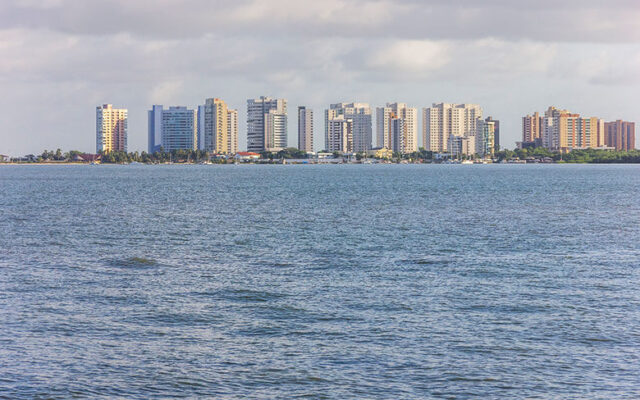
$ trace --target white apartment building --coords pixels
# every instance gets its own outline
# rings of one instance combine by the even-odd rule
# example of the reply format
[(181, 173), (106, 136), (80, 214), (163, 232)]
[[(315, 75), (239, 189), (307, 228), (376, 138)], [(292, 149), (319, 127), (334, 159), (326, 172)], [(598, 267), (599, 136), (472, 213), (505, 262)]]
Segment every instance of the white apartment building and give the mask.
[[(279, 148), (287, 147), (287, 103), (285, 99), (274, 99), (263, 96), (258, 99), (251, 99), (247, 100), (247, 148), (249, 152), (273, 151)], [(277, 124), (270, 126), (267, 124)], [(267, 135), (271, 135), (268, 139)]]
[(344, 115), (331, 115), (326, 123), (326, 150), (330, 152), (335, 152), (350, 153), (354, 151), (353, 132), (354, 122), (350, 119), (346, 119)]
[(476, 132), (476, 123), (477, 119), (482, 117), (482, 109), (479, 105), (473, 104), (456, 104), (442, 103), (438, 104), (434, 103), (431, 108), (423, 108), (423, 126), (422, 135), (425, 149), (436, 152), (444, 153), (448, 152), (449, 135), (464, 137), (475, 136)]
[(314, 146), (314, 137), (313, 110), (308, 108), (304, 106), (298, 106), (298, 149), (304, 151), (309, 152), (313, 152)]
[[(409, 107), (404, 103), (387, 103), (385, 107), (378, 107), (376, 110), (376, 142), (378, 147), (382, 147), (403, 153), (410, 153), (418, 150), (417, 109)], [(393, 143), (398, 141), (393, 138), (391, 130), (392, 118), (399, 118), (403, 120), (403, 125), (405, 130), (402, 134), (402, 140), (403, 144), (401, 148), (393, 148)]]
[(127, 151), (128, 112), (127, 109), (114, 109), (111, 104), (105, 104), (96, 108), (96, 152)]
[(353, 124), (352, 132), (353, 140), (353, 152), (365, 152), (372, 148), (372, 116), (371, 109), (367, 103), (337, 103), (331, 104), (329, 109), (325, 110), (325, 143), (329, 144), (329, 121), (339, 116), (344, 116), (345, 120), (351, 120)]

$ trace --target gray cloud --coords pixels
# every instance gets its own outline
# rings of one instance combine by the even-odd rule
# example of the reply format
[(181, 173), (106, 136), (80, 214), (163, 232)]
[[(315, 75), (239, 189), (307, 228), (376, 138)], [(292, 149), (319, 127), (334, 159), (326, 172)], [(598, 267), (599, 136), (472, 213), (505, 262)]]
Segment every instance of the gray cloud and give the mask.
[[(487, 113), (503, 120), (505, 144), (512, 146), (520, 131), (520, 115), (554, 104), (607, 118), (639, 119), (633, 100), (640, 84), (640, 30), (633, 25), (640, 15), (640, 3), (633, 1), (509, 1), (505, 0), (411, 1), (326, 0), (321, 2), (285, 0), (273, 1), (116, 1), (25, 0), (0, 2), (0, 89), (5, 96), (0, 97), (3, 127), (0, 131), (0, 153), (20, 154), (58, 146), (93, 151), (94, 106), (106, 102), (130, 108), (130, 149), (145, 149), (146, 109), (153, 103), (197, 105), (206, 97), (223, 97), (243, 115), (247, 98), (264, 94), (289, 98), (291, 110), (301, 103), (316, 108), (319, 119), (328, 102), (355, 100), (378, 105), (388, 101), (404, 101), (420, 107), (441, 101), (482, 103)], [(294, 145), (295, 119), (291, 111), (290, 142)], [(318, 137), (322, 137), (322, 123), (318, 120)], [(245, 139), (241, 123), (241, 146)]]

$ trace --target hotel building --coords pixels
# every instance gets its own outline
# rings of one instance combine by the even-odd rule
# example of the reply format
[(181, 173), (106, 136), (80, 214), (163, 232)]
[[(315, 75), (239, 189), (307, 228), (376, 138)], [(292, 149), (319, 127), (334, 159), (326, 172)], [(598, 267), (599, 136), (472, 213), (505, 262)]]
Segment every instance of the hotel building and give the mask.
[(127, 128), (128, 113), (127, 109), (114, 109), (111, 104), (106, 104), (96, 107), (96, 152), (127, 151)]
[(278, 151), (287, 147), (287, 103), (285, 99), (274, 99), (263, 96), (258, 99), (251, 99), (247, 100), (247, 148), (249, 152)]

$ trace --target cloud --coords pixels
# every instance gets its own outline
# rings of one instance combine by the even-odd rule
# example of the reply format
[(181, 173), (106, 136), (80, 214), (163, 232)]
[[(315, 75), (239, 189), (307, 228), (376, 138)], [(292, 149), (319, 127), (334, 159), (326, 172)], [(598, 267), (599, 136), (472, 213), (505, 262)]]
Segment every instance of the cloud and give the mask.
[(307, 37), (364, 37), (415, 39), (473, 39), (491, 37), (514, 40), (591, 42), (640, 42), (640, 31), (637, 27), (637, 21), (640, 17), (640, 2), (627, 0), (611, 0), (604, 2), (597, 0), (574, 0), (561, 2), (545, 0), (531, 1), (493, 0), (480, 2), (467, 0), (448, 1), (439, 0), (403, 1), (379, 0), (281, 0), (277, 1), (243, 0), (231, 2), (219, 0), (149, 1), (114, 0), (97, 3), (88, 1), (60, 0), (47, 2), (25, 1), (5, 1), (0, 4), (1, 28), (43, 28), (55, 31), (86, 35), (107, 35), (121, 33), (159, 38), (198, 37), (213, 32), (225, 32), (229, 35), (251, 37), (255, 36), (292, 35)]
[[(222, 97), (241, 112), (240, 143), (244, 144), (244, 112), (247, 98), (265, 95), (288, 97), (291, 111), (299, 103), (315, 108), (317, 117), (330, 101), (369, 101), (373, 106), (389, 101), (408, 102), (420, 107), (439, 101), (482, 102), (486, 111), (503, 120), (504, 138), (514, 143), (518, 139), (520, 116), (553, 103), (574, 109), (577, 97), (592, 101), (595, 116), (614, 109), (617, 117), (640, 120), (640, 114), (633, 106), (640, 85), (640, 29), (636, 27), (640, 12), (639, 1), (568, 0), (564, 1), (462, 0), (331, 0), (321, 1), (299, 0), (182, 0), (131, 1), (9, 0), (0, 2), (0, 85), (3, 128), (0, 132), (0, 146), (20, 154), (55, 146), (93, 151), (94, 107), (104, 102), (129, 108), (131, 149), (145, 149), (146, 111), (151, 104), (196, 106), (207, 97)], [(295, 118), (290, 117), (290, 144), (294, 144)], [(65, 112), (48, 111), (53, 103)], [(322, 122), (318, 122), (318, 137), (322, 138)], [(28, 133), (33, 140), (23, 140)]]
[(368, 58), (365, 65), (374, 69), (388, 71), (394, 74), (403, 74), (408, 72), (411, 76), (425, 74), (443, 67), (449, 63), (450, 59), (449, 49), (447, 44), (441, 42), (410, 40), (394, 41), (373, 52)]

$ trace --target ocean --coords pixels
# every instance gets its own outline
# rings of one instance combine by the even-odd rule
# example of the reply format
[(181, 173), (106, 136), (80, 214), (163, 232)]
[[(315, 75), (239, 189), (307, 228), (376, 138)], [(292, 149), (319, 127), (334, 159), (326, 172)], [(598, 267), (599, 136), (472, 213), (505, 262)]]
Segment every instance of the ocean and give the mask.
[(313, 399), (640, 399), (640, 165), (100, 165), (0, 166), (0, 399), (122, 398)]

